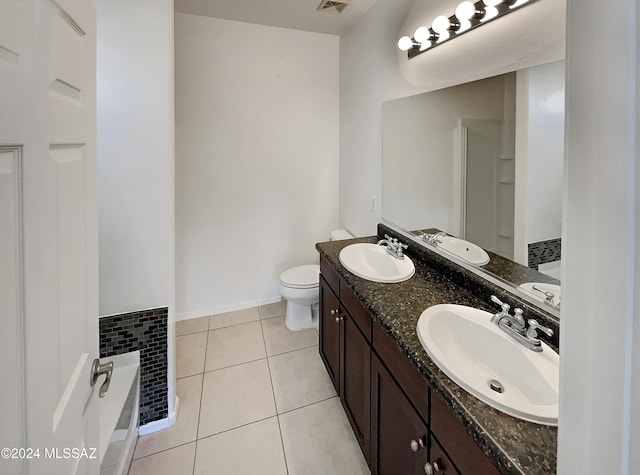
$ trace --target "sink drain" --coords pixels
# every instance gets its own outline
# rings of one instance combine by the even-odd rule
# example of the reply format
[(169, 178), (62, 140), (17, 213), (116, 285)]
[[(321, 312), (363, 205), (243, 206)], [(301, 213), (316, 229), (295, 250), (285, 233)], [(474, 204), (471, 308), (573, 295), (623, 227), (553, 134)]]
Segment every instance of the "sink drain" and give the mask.
[(503, 393), (505, 390), (503, 385), (498, 381), (494, 379), (492, 379), (488, 381), (489, 388), (498, 393)]

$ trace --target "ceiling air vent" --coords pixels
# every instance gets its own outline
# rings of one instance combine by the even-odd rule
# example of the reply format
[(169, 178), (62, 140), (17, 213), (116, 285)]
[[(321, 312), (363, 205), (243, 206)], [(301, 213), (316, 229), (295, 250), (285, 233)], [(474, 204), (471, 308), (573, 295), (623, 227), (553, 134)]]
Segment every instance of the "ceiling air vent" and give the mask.
[(340, 13), (347, 7), (351, 0), (322, 0), (322, 1), (317, 8), (318, 12), (319, 11), (338, 14)]

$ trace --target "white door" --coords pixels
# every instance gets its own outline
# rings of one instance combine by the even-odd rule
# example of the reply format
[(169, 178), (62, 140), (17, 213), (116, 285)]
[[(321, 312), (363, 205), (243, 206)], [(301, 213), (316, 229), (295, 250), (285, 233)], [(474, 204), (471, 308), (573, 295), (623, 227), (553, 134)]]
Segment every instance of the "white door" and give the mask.
[(485, 249), (513, 260), (513, 251), (515, 187), (515, 163), (514, 140), (515, 134), (512, 122), (492, 119), (461, 119), (460, 125), (462, 142), (461, 147), (462, 166), (461, 237), (477, 244)]
[(0, 473), (56, 474), (99, 473), (99, 463), (98, 430), (98, 390), (102, 380), (95, 386), (90, 385), (91, 363), (98, 355), (96, 151), (95, 74), (95, 13), (89, 0), (0, 0), (0, 307), (3, 328), (0, 339), (2, 389), (0, 393), (0, 447), (15, 448), (15, 453), (2, 452)]

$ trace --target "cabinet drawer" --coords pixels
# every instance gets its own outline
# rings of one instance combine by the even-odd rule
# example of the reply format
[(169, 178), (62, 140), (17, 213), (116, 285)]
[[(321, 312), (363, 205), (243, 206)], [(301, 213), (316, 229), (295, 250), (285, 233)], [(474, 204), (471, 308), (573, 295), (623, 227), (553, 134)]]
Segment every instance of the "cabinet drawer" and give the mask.
[(433, 393), (431, 400), (431, 430), (442, 446), (448, 449), (453, 463), (462, 474), (483, 475), (499, 475), (499, 472), (467, 432), (463, 425), (456, 418), (442, 400)]
[(371, 338), (372, 320), (370, 315), (357, 298), (351, 289), (346, 286), (342, 280), (340, 280), (340, 299), (341, 303), (351, 316), (358, 327), (370, 344)]
[(326, 258), (321, 255), (320, 258), (320, 271), (326, 281), (335, 294), (339, 297), (340, 278), (337, 272), (333, 266), (328, 262)]
[(428, 423), (429, 405), (429, 390), (427, 382), (422, 375), (410, 362), (393, 340), (378, 323), (373, 322), (373, 347), (383, 362), (397, 381), (412, 403), (419, 412), (424, 421)]

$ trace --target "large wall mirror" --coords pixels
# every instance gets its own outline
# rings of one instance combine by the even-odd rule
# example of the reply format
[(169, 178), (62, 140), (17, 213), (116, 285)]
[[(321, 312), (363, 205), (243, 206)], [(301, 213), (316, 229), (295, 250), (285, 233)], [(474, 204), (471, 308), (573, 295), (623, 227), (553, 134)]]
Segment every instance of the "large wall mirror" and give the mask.
[[(489, 262), (479, 265), (468, 264), (481, 272), (497, 278), (533, 303), (558, 316), (561, 303), (560, 273), (564, 129), (564, 60), (506, 74), (387, 102), (383, 106), (383, 190), (382, 213), (384, 221), (417, 237), (441, 231), (479, 246), (489, 254)], [(424, 245), (438, 248), (437, 240)]]

